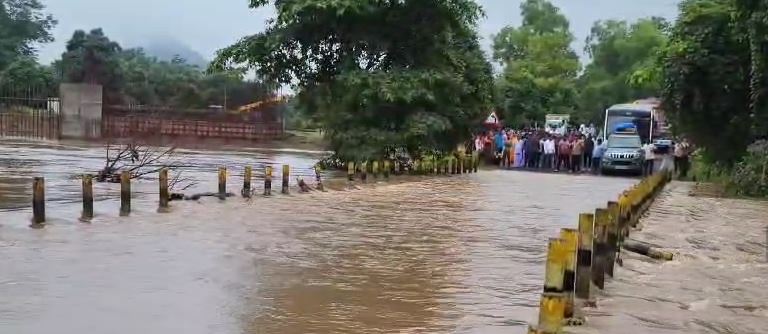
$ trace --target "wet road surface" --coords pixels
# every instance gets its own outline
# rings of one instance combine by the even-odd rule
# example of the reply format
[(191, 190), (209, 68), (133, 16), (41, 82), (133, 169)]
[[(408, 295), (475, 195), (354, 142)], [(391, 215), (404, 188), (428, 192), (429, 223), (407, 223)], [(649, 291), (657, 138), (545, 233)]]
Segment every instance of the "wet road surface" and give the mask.
[[(590, 212), (633, 183), (634, 179), (528, 173), (496, 170), (451, 177), (413, 178), (405, 182), (368, 184), (354, 190), (261, 198), (172, 202), (171, 213), (156, 214), (155, 181), (138, 182), (131, 217), (118, 217), (116, 185), (103, 185), (101, 202), (96, 203), (96, 217), (90, 225), (77, 222), (79, 181), (71, 176), (101, 165), (96, 148), (49, 158), (63, 148), (16, 148), (24, 153), (4, 158), (4, 166), (57, 173), (48, 186), (71, 190), (50, 193), (61, 201), (48, 203), (49, 226), (38, 230), (28, 229), (29, 208), (1, 210), (0, 229), (0, 333), (421, 333), (525, 333), (526, 323), (536, 318), (543, 273), (546, 241), (564, 227), (575, 227), (579, 212)], [(235, 153), (201, 152), (193, 153), (201, 167), (194, 176), (202, 180), (215, 180), (215, 167), (222, 163), (289, 161), (307, 171), (315, 156), (281, 152), (269, 157)], [(198, 186), (207, 191), (215, 189), (213, 181)]]

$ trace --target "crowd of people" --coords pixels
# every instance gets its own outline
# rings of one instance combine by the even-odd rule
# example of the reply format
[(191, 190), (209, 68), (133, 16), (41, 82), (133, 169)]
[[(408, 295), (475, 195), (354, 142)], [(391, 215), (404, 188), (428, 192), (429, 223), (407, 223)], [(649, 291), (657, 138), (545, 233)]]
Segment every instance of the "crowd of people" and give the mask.
[[(503, 168), (522, 168), (553, 172), (566, 171), (573, 173), (591, 172), (598, 175), (601, 170), (601, 163), (607, 148), (607, 143), (597, 136), (597, 131), (593, 125), (587, 127), (583, 126), (565, 132), (547, 131), (529, 128), (518, 130), (509, 129), (493, 130), (477, 134), (474, 138), (473, 150), (480, 152), (487, 160), (498, 164)], [(673, 144), (674, 170), (679, 177), (685, 178), (690, 168), (690, 156), (693, 150), (687, 140), (682, 139)], [(641, 148), (644, 152), (643, 175), (651, 175), (656, 168), (655, 163), (658, 157), (656, 146), (650, 142), (645, 142)]]
[(486, 158), (496, 161), (502, 168), (524, 168), (555, 171), (567, 170), (573, 173), (588, 172), (599, 172), (600, 162), (606, 149), (602, 139), (596, 137), (596, 128), (590, 124), (589, 128), (585, 126), (564, 133), (550, 132), (534, 129), (525, 129), (519, 130), (505, 129), (480, 133), (474, 138), (474, 150), (485, 153)]

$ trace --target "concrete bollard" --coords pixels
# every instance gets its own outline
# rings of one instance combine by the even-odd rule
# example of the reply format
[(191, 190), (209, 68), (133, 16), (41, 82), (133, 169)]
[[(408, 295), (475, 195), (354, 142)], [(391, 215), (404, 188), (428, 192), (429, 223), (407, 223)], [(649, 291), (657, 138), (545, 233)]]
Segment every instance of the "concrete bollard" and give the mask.
[(372, 174), (374, 179), (380, 178), (379, 177), (379, 162), (377, 161), (373, 161), (372, 164)]
[(619, 206), (618, 202), (610, 201), (607, 204), (608, 212), (609, 216), (608, 221), (606, 237), (607, 254), (606, 267), (606, 274), (613, 278), (614, 276), (614, 267), (619, 251), (618, 247), (619, 217)]
[(545, 272), (544, 293), (563, 293), (563, 287), (564, 275), (567, 257), (564, 241), (560, 239), (553, 238), (549, 240)]
[(600, 208), (595, 210), (593, 241), (592, 282), (600, 289), (604, 289), (605, 276), (607, 268), (608, 250), (607, 239), (607, 235), (609, 215), (608, 210)]
[(129, 171), (123, 171), (121, 174), (121, 197), (120, 216), (128, 216), (131, 211), (131, 180)]
[(223, 200), (226, 199), (227, 189), (227, 168), (225, 167), (219, 167), (218, 172), (218, 195), (219, 199)]
[(574, 300), (575, 278), (576, 263), (577, 259), (578, 239), (578, 231), (574, 229), (561, 229), (560, 238), (563, 242), (564, 249), (566, 254), (564, 275), (563, 278), (563, 293), (565, 294), (566, 304), (565, 312), (564, 314), (565, 318), (572, 318), (574, 314)]
[(290, 194), (289, 185), (290, 169), (289, 165), (283, 165), (282, 172), (282, 194)]
[(390, 176), (391, 168), (391, 162), (388, 160), (384, 160), (383, 163), (383, 172), (384, 178), (388, 180)]
[(82, 196), (83, 208), (80, 220), (84, 222), (89, 222), (94, 217), (93, 194), (93, 187), (92, 176), (89, 174), (84, 174), (82, 177)]
[(629, 236), (629, 230), (628, 226), (629, 218), (629, 208), (630, 204), (628, 196), (626, 191), (619, 196), (619, 244), (621, 244), (625, 238)]
[(593, 238), (594, 214), (582, 213), (579, 218), (578, 234), (579, 232), (577, 258), (575, 294), (578, 299), (591, 300), (591, 278), (593, 251)]
[(271, 196), (272, 186), (273, 167), (269, 166), (265, 166), (264, 183), (264, 196)]
[(45, 206), (45, 194), (44, 177), (35, 177), (33, 180), (33, 201), (32, 205), (33, 209), (33, 216), (32, 225), (40, 225), (44, 223), (46, 219)]
[(352, 182), (354, 181), (355, 171), (355, 163), (353, 162), (348, 162), (347, 165), (347, 171), (348, 181)]
[(316, 165), (315, 165), (314, 169), (316, 180), (316, 189), (320, 191), (324, 191), (324, 186), (322, 182), (321, 175), (320, 170), (321, 172), (320, 166)]
[(163, 212), (168, 209), (169, 205), (170, 196), (168, 186), (169, 186), (168, 181), (168, 168), (162, 168), (159, 173), (159, 206), (158, 211)]
[(242, 196), (246, 198), (250, 198), (251, 196), (251, 189), (252, 171), (252, 167), (247, 165), (244, 169), (243, 183)]
[(359, 163), (361, 175), (361, 180), (363, 183), (367, 182), (367, 175), (368, 163), (366, 162), (362, 162), (360, 165)]
[(534, 327), (529, 327), (529, 333), (542, 334), (560, 334), (562, 330), (564, 319), (565, 299), (562, 293), (544, 293), (541, 297), (539, 313), (538, 326)]

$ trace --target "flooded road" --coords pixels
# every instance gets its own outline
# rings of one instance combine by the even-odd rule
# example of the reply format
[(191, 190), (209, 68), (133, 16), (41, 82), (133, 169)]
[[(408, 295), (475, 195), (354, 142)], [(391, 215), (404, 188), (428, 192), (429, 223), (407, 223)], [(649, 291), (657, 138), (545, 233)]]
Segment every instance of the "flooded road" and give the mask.
[(643, 333), (666, 334), (700, 333), (705, 334), (768, 334), (768, 234), (768, 201), (698, 197), (689, 196), (693, 183), (672, 182), (665, 189), (640, 223), (643, 231), (633, 233), (632, 238), (657, 245), (675, 253), (675, 260), (667, 262), (659, 262), (631, 253), (625, 253), (624, 267), (618, 269), (615, 279), (606, 284), (607, 289), (598, 296), (599, 309), (591, 313), (590, 329), (577, 333)]
[[(79, 181), (70, 176), (101, 165), (98, 149), (73, 150), (42, 162), (40, 156), (49, 157), (61, 148), (23, 148), (24, 154), (3, 155), (3, 168), (29, 166), (60, 174), (49, 181), (69, 190), (54, 196), (63, 200), (47, 205), (50, 225), (40, 230), (28, 229), (29, 208), (10, 209), (0, 212), (0, 333), (295, 333), (525, 333), (526, 323), (536, 318), (543, 274), (546, 241), (564, 227), (575, 227), (578, 213), (592, 211), (633, 183), (634, 179), (528, 173), (495, 170), (453, 177), (412, 178), (405, 182), (367, 184), (356, 190), (220, 201), (209, 197), (198, 201), (172, 202), (171, 213), (156, 214), (155, 183), (148, 180), (134, 202), (131, 217), (119, 217), (115, 192), (96, 204), (96, 217), (91, 224), (78, 223), (79, 202), (67, 193), (78, 193)], [(310, 155), (280, 153), (267, 157), (255, 151), (252, 155), (197, 152), (190, 155), (204, 162), (195, 176), (202, 180), (215, 180), (215, 167), (222, 163), (287, 161), (307, 169), (316, 159)], [(201, 188), (215, 189), (214, 182)]]
[[(79, 178), (83, 173), (94, 174), (106, 165), (106, 146), (95, 143), (35, 142), (16, 140), (0, 140), (0, 212), (31, 206), (31, 178), (44, 175), (46, 183), (46, 199), (48, 203), (81, 203), (81, 184)], [(249, 165), (253, 167), (254, 187), (263, 177), (264, 166), (273, 165), (275, 179), (279, 180), (280, 164), (290, 164), (293, 184), (296, 176), (310, 179), (314, 177), (313, 165), (327, 153), (286, 149), (245, 149), (241, 147), (229, 147), (222, 145), (219, 150), (200, 150), (177, 148), (170, 158), (161, 160), (164, 164), (179, 165), (170, 175), (180, 173), (183, 178), (189, 180), (179, 185), (191, 185), (184, 193), (217, 191), (217, 169), (221, 166), (228, 167), (230, 192), (238, 193), (242, 184), (243, 167)], [(132, 190), (136, 196), (157, 194), (157, 172), (138, 180), (134, 180)], [(119, 199), (119, 184), (94, 183), (94, 195), (96, 201)], [(120, 146), (114, 146), (112, 156), (115, 151)]]

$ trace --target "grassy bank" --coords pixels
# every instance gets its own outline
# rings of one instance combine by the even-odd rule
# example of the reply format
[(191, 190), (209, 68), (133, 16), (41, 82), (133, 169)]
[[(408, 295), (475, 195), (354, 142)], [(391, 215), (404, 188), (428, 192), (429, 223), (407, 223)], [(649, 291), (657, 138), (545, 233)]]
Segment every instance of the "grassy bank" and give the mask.
[(687, 180), (708, 184), (706, 193), (714, 193), (726, 197), (755, 198), (768, 199), (768, 141), (759, 141), (751, 145), (739, 162), (731, 166), (711, 162), (698, 155), (693, 158), (690, 174)]

